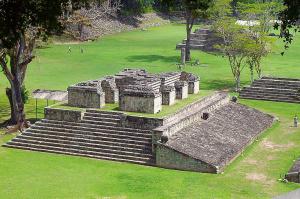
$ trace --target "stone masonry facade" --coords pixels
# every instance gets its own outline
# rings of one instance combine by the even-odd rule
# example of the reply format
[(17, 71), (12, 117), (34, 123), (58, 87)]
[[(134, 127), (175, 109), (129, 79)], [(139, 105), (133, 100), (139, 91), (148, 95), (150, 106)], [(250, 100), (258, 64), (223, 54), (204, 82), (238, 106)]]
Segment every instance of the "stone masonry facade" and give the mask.
[(176, 100), (187, 99), (189, 94), (197, 94), (199, 91), (199, 77), (191, 73), (183, 72), (172, 72), (156, 74), (152, 74), (142, 69), (126, 69), (113, 76), (107, 76), (100, 79), (83, 82), (73, 85), (68, 88), (68, 105), (76, 107), (91, 108), (101, 108), (105, 106), (105, 103), (119, 103), (119, 110), (123, 111), (132, 112), (149, 113), (153, 114), (158, 113), (162, 110), (162, 105), (166, 105), (170, 106), (176, 103)]

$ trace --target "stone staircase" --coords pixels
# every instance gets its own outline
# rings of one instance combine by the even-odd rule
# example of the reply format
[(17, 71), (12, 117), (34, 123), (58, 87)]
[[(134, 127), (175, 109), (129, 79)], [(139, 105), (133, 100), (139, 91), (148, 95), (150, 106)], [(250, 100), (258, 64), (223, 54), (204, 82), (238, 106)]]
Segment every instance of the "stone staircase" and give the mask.
[(274, 101), (287, 102), (296, 103), (300, 103), (300, 92), (299, 94), (300, 86), (300, 79), (277, 78), (264, 77), (262, 78), (254, 81), (251, 86), (247, 87), (244, 87), (240, 93), (240, 98), (251, 99), (263, 100)]
[[(193, 33), (191, 33), (190, 42), (190, 48), (193, 50), (202, 50), (205, 45), (208, 35), (210, 32), (210, 30), (208, 29), (198, 29)], [(183, 42), (176, 45), (176, 49), (178, 49), (185, 48), (186, 46), (186, 39), (185, 39), (182, 41)]]
[(152, 136), (151, 131), (139, 129), (121, 127), (121, 121), (122, 113), (91, 110), (87, 110), (80, 122), (70, 122), (44, 119), (37, 122), (24, 132), (3, 146), (7, 147), (37, 151), (57, 153), (89, 157), (93, 158), (126, 162), (148, 165), (154, 165), (154, 158), (152, 152)]

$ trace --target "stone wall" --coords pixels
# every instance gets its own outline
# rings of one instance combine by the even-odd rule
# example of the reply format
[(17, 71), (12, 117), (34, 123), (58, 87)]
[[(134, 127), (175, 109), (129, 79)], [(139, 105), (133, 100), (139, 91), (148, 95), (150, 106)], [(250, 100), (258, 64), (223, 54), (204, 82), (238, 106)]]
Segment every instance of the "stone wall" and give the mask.
[(179, 99), (180, 100), (188, 98), (188, 86), (187, 82), (183, 81), (179, 81), (175, 82), (176, 95), (176, 99)]
[(162, 167), (175, 169), (193, 171), (209, 173), (219, 173), (218, 168), (215, 167), (199, 160), (193, 158), (178, 152), (162, 144), (158, 144), (156, 147), (156, 165)]
[(199, 93), (200, 88), (199, 81), (195, 81), (197, 82), (188, 82), (188, 93), (191, 94), (195, 94)]
[(153, 114), (157, 113), (161, 111), (161, 104), (162, 100), (161, 96), (155, 97), (150, 97), (146, 98), (137, 96), (121, 96), (119, 106), (120, 110), (124, 111), (133, 112), (148, 113)]
[(289, 173), (288, 173), (285, 175), (285, 179), (290, 182), (300, 183), (300, 173), (298, 172), (291, 172)]
[(68, 105), (75, 107), (90, 108), (102, 108), (105, 104), (105, 94), (101, 92), (98, 91), (97, 88), (87, 88), (73, 87), (69, 87), (68, 90)]
[(121, 121), (121, 125), (125, 127), (135, 128), (144, 129), (151, 129), (151, 130), (158, 127), (163, 125), (163, 119), (157, 118), (151, 118), (145, 117), (133, 116), (125, 115), (125, 113)]
[(84, 112), (77, 110), (69, 110), (54, 108), (46, 108), (44, 109), (45, 119), (54, 120), (64, 121), (73, 122), (77, 122), (81, 121), (82, 118), (84, 114)]
[(166, 118), (164, 118), (164, 126), (159, 127), (153, 130), (153, 143), (155, 144), (156, 141), (160, 140), (161, 136), (164, 135), (168, 137), (171, 136), (178, 131), (196, 121), (202, 120), (202, 116), (204, 112), (210, 112), (223, 105), (229, 103), (230, 99), (228, 95), (224, 93), (218, 93), (211, 96), (209, 96), (194, 103), (189, 105), (177, 112), (173, 115)]

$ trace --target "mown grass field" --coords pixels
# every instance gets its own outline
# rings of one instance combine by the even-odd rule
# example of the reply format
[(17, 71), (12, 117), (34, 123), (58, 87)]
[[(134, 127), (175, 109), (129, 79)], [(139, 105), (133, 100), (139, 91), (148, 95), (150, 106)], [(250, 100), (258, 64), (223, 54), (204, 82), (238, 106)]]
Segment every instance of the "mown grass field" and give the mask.
[[(300, 114), (300, 104), (295, 104), (245, 100), (240, 102), (276, 116), (280, 119), (273, 127), (265, 132), (239, 157), (219, 175), (179, 171), (121, 163), (89, 159), (85, 158), (0, 148), (0, 198), (64, 198), (192, 198), (268, 198), (300, 187), (298, 184), (278, 182), (279, 176), (285, 174), (292, 164), (294, 159), (300, 156), (300, 129), (292, 128), (292, 118), (296, 113)], [(27, 89), (31, 90), (39, 88), (46, 89), (66, 89), (68, 85), (85, 80), (98, 78), (104, 75), (113, 74), (126, 67), (143, 68), (153, 72), (173, 71), (177, 70), (176, 64), (179, 60), (180, 52), (175, 50), (175, 44), (184, 38), (184, 25), (168, 25), (167, 26), (152, 28), (147, 31), (136, 31), (107, 36), (97, 41), (78, 44), (51, 45), (36, 52), (37, 57), (29, 68), (26, 83)], [(199, 74), (201, 78), (201, 89), (210, 92), (221, 89), (229, 89), (233, 87), (233, 80), (227, 60), (221, 57), (201, 52), (192, 52), (193, 59), (201, 59), (202, 66), (186, 66), (185, 70)], [(284, 55), (280, 55), (282, 43), (278, 40), (276, 51), (264, 60), (264, 75), (300, 78), (299, 58), (300, 46), (299, 35), (296, 41)], [(7, 100), (4, 94), (7, 82), (1, 73), (0, 78), (0, 123), (9, 117), (9, 108)], [(26, 106), (27, 115), (30, 119), (35, 117), (34, 101), (32, 99)], [(242, 81), (244, 85), (249, 83), (249, 70), (245, 68), (242, 75)], [(0, 135), (0, 145), (16, 135)], [(39, 117), (42, 117), (42, 105), (46, 103), (41, 101), (39, 109)], [(69, 45), (73, 51), (67, 54)], [(84, 53), (80, 54), (80, 47), (84, 48)]]

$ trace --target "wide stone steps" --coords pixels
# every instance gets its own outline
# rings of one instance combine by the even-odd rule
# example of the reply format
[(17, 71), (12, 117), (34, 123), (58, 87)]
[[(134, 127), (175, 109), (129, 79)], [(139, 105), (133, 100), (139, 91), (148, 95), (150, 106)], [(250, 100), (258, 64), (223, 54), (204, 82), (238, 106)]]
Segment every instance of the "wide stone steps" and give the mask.
[[(205, 44), (206, 40), (202, 39), (203, 40), (195, 39), (191, 39), (190, 42), (190, 44), (195, 45), (204, 45)], [(186, 44), (186, 38), (185, 41), (184, 39), (182, 43), (185, 44)]]
[(260, 79), (267, 80), (278, 80), (287, 81), (292, 82), (290, 81), (296, 82), (300, 82), (300, 79), (293, 78), (289, 78), (275, 77), (263, 77)]
[(32, 130), (27, 130), (25, 134), (24, 135), (39, 137), (52, 138), (60, 137), (60, 138), (76, 140), (81, 140), (87, 142), (103, 144), (115, 144), (121, 146), (144, 148), (151, 147), (151, 143), (147, 140), (139, 140), (127, 138), (120, 138), (112, 137), (96, 134), (85, 134), (73, 132), (72, 133), (68, 132), (52, 131), (38, 130), (34, 130), (30, 129)]
[(207, 34), (211, 32), (211, 30), (206, 28), (207, 29), (196, 29), (194, 33), (197, 34)]
[[(199, 50), (200, 50), (205, 46), (203, 45), (198, 45), (190, 44), (190, 49)], [(176, 49), (179, 49), (187, 47), (186, 46), (186, 44), (177, 44)]]
[(270, 101), (285, 102), (296, 103), (300, 103), (300, 100), (292, 98), (285, 97), (281, 96), (275, 96), (259, 95), (240, 95), (240, 98), (249, 99), (265, 100)]
[(300, 81), (299, 79), (279, 78), (272, 78), (264, 77), (262, 78), (254, 81), (250, 87), (244, 87), (240, 93), (240, 98), (252, 99), (263, 100), (283, 102), (300, 103)]
[(84, 116), (81, 121), (83, 123), (101, 124), (103, 125), (110, 126), (115, 126), (120, 125), (120, 119), (103, 118), (88, 116)]
[(108, 160), (114, 161), (125, 162), (140, 164), (148, 165), (152, 165), (155, 163), (154, 162), (153, 158), (145, 158), (141, 160), (133, 160), (129, 158), (127, 157), (129, 156), (120, 156), (116, 157), (109, 154), (105, 154), (93, 151), (84, 150), (67, 148), (63, 147), (46, 146), (33, 144), (26, 144), (14, 142), (16, 143), (12, 144), (11, 142), (9, 142), (3, 146), (7, 147), (35, 151), (46, 152), (71, 155), (87, 157), (92, 158)]
[(152, 156), (149, 152), (149, 150), (145, 150), (142, 148), (133, 148), (128, 146), (126, 147), (117, 145), (116, 143), (112, 145), (103, 144), (92, 142), (85, 142), (81, 140), (67, 137), (65, 137), (62, 139), (57, 139), (62, 137), (53, 138), (45, 137), (38, 137), (28, 136), (25, 132), (24, 136), (23, 134), (13, 139), (11, 142), (15, 141), (24, 143), (33, 142), (45, 143), (52, 146), (57, 146), (61, 144), (67, 145), (71, 147), (76, 146), (83, 148), (81, 147), (86, 147), (92, 149), (95, 151), (101, 152), (110, 153), (110, 152), (119, 154), (128, 155), (147, 157), (151, 157)]
[(47, 131), (67, 132), (80, 134), (90, 135), (94, 135), (108, 137), (112, 137), (122, 139), (130, 139), (137, 140), (145, 142), (150, 142), (151, 140), (151, 136), (147, 135), (143, 135), (139, 136), (138, 135), (134, 133), (107, 131), (100, 129), (97, 130), (93, 129), (94, 130), (88, 129), (74, 129), (66, 128), (60, 127), (62, 128), (56, 127), (44, 127), (40, 126), (40, 127), (33, 126), (30, 130), (34, 132), (38, 132), (42, 130)]
[(300, 85), (296, 84), (291, 84), (275, 82), (255, 82), (251, 85), (254, 87), (272, 88), (281, 89), (292, 89), (296, 90), (300, 89)]
[(296, 90), (288, 89), (280, 89), (270, 88), (254, 87), (245, 87), (242, 92), (243, 94), (248, 93), (255, 93), (270, 94), (287, 95), (291, 96), (295, 96), (295, 97), (297, 96), (297, 92), (294, 91)]
[(98, 158), (109, 160), (123, 161), (141, 164), (145, 164), (150, 165), (154, 164), (154, 158), (152, 152), (152, 131), (133, 128), (121, 127), (121, 121), (124, 116), (123, 113), (115, 112), (101, 111), (92, 109), (88, 109), (83, 115), (83, 119), (79, 122), (70, 122), (44, 119), (37, 122), (24, 132), (6, 144), (5, 146), (9, 147), (32, 150), (46, 152), (60, 153)]
[(129, 128), (116, 127), (99, 125), (89, 124), (87, 125), (82, 123), (64, 122), (57, 121), (53, 120), (47, 120), (46, 122), (42, 121), (44, 123), (38, 122), (32, 127), (39, 127), (58, 128), (63, 128), (75, 130), (89, 131), (100, 132), (114, 133), (117, 134), (131, 135), (150, 138), (152, 136), (150, 131), (146, 130)]
[(121, 117), (121, 115), (113, 114), (100, 113), (94, 112), (87, 112), (83, 115), (85, 116), (94, 117), (101, 118), (105, 118), (109, 119), (107, 118), (114, 119), (120, 119)]

